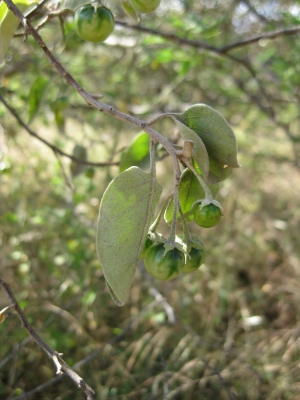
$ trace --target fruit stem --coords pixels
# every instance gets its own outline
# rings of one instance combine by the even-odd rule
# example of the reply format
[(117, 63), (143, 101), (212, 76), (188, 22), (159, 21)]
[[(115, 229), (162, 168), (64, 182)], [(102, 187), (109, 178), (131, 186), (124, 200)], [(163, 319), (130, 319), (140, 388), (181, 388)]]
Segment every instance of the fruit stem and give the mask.
[(182, 222), (183, 228), (183, 241), (184, 243), (188, 243), (190, 240), (190, 232), (189, 232), (185, 217), (180, 206), (179, 207), (179, 211)]
[(155, 154), (155, 145), (156, 141), (154, 139), (150, 138), (150, 170), (150, 174), (155, 176), (156, 178), (156, 171)]
[(148, 125), (152, 125), (157, 122), (163, 119), (168, 118), (172, 118), (172, 115), (167, 113), (163, 113), (165, 114), (162, 114), (158, 116), (154, 117), (149, 121), (147, 123)]
[(155, 220), (151, 226), (150, 225), (149, 232), (156, 232), (157, 227), (160, 221), (163, 214), (169, 203), (169, 202), (173, 195), (173, 192), (169, 194), (165, 200), (161, 209)]
[(175, 243), (176, 232), (177, 222), (177, 215), (178, 211), (180, 208), (178, 195), (179, 183), (178, 185), (174, 185), (173, 196), (174, 202), (174, 206), (173, 215), (170, 233), (168, 239), (169, 242), (174, 243)]
[(186, 161), (186, 164), (191, 170), (195, 175), (202, 187), (205, 193), (205, 198), (210, 201), (213, 201), (213, 197), (211, 192), (209, 188), (202, 177), (196, 170), (191, 162), (189, 161), (190, 160)]

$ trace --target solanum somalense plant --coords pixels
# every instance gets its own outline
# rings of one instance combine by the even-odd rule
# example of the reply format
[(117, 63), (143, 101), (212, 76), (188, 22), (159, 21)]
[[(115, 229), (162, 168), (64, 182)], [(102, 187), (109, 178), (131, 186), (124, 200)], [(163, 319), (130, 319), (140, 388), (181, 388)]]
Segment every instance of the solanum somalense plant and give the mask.
[[(190, 273), (196, 270), (205, 259), (205, 249), (200, 239), (190, 235), (187, 222), (193, 221), (197, 211), (213, 205), (222, 214), (222, 206), (215, 198), (218, 183), (228, 178), (234, 168), (238, 168), (236, 139), (232, 130), (223, 117), (215, 110), (204, 104), (196, 104), (181, 113), (169, 113), (163, 114), (147, 123), (127, 114), (121, 112), (113, 107), (99, 101), (100, 96), (93, 95), (85, 91), (80, 85), (56, 59), (30, 22), (10, 0), (6, 0), (0, 7), (1, 40), (0, 53), (1, 60), (18, 25), (18, 19), (23, 24), (26, 35), (31, 34), (52, 64), (67, 83), (76, 90), (89, 105), (113, 117), (142, 129), (120, 161), (120, 174), (110, 182), (101, 200), (97, 227), (96, 242), (97, 252), (109, 291), (116, 304), (121, 306), (125, 303), (136, 267), (140, 258), (144, 258), (147, 271), (158, 279), (173, 279), (181, 274)], [(162, 194), (162, 188), (156, 177), (156, 160), (155, 147), (158, 142), (172, 158), (174, 173), (174, 187), (156, 216), (156, 210)], [(21, 318), (28, 331), (53, 360), (57, 368), (57, 373), (67, 372), (80, 388), (84, 390), (88, 399), (93, 397), (94, 391), (65, 363), (60, 354), (53, 350), (36, 335), (7, 287), (14, 308), (18, 310)], [(162, 133), (155, 130), (152, 125), (165, 118), (170, 118), (179, 130), (182, 141), (182, 146), (174, 145)], [(47, 80), (38, 78), (31, 91), (29, 113), (29, 122), (35, 117), (42, 95), (48, 84)], [(156, 230), (163, 215), (170, 228), (169, 236), (165, 238)], [(82, 4), (82, 0), (66, 0), (62, 6), (75, 12)], [(136, 2), (122, 1), (124, 9), (135, 19)], [(74, 148), (73, 154), (82, 160), (86, 160), (86, 149), (80, 145)], [(52, 105), (59, 121), (65, 101), (63, 101)], [(23, 4), (26, 12), (34, 1), (24, 0)], [(183, 227), (183, 237), (179, 237), (177, 228), (180, 221)], [(150, 168), (149, 173), (143, 170), (146, 162), (149, 154)], [(10, 30), (4, 29), (12, 20), (16, 21)], [(74, 163), (70, 170), (73, 176), (81, 172), (73, 168)], [(4, 320), (5, 309), (0, 312), (0, 323)], [(63, 123), (59, 126), (63, 131)], [(94, 37), (85, 37), (89, 40)]]
[[(139, 134), (121, 161), (121, 172), (108, 186), (101, 200), (96, 237), (97, 251), (109, 291), (118, 305), (123, 305), (127, 297), (134, 272), (141, 256), (150, 259), (147, 255), (157, 243), (162, 243), (164, 248), (162, 259), (171, 251), (175, 249), (181, 252), (186, 265), (194, 255), (195, 249), (204, 251), (203, 245), (192, 240), (186, 222), (194, 220), (203, 227), (213, 227), (218, 221), (222, 213), (222, 205), (213, 197), (217, 190), (217, 184), (227, 178), (234, 168), (240, 167), (237, 158), (237, 146), (234, 133), (226, 121), (217, 111), (205, 104), (196, 104), (181, 113), (166, 113), (147, 123), (136, 119), (100, 102), (99, 98), (87, 93), (63, 67), (59, 64), (34, 28), (14, 6), (10, 0), (6, 0), (7, 7), (2, 3), (0, 11), (2, 57), (13, 34), (10, 29), (8, 36), (3, 28), (9, 19), (18, 17), (26, 29), (26, 33), (30, 32), (61, 75), (89, 104), (114, 117), (142, 128), (144, 132)], [(83, 8), (90, 12), (87, 20), (96, 18), (96, 23), (92, 28), (92, 35), (84, 38), (88, 40), (104, 40), (113, 30), (113, 17), (109, 9), (96, 2), (84, 3), (80, 0), (65, 0), (62, 7), (75, 13), (75, 26), (79, 29), (76, 17)], [(155, 219), (155, 212), (163, 189), (156, 179), (155, 156), (155, 145), (158, 141), (172, 157), (174, 169), (174, 189)], [(162, 133), (154, 130), (151, 125), (165, 118), (171, 118), (179, 130), (184, 146), (175, 146), (166, 139)], [(160, 2), (137, 2), (121, 1), (125, 11), (135, 18), (132, 11), (149, 12), (157, 8)], [(111, 16), (109, 30), (97, 37), (97, 30), (103, 28), (97, 19), (101, 18), (94, 13), (98, 10), (103, 10)], [(167, 239), (155, 231), (162, 214), (170, 227), (170, 233)], [(150, 153), (150, 172), (143, 171), (139, 166)], [(178, 220), (183, 224), (184, 235), (182, 239), (176, 236)], [(208, 208), (214, 210), (216, 217), (213, 222), (206, 219), (212, 216), (205, 213)], [(146, 239), (151, 240), (152, 244), (146, 252), (144, 249)], [(137, 4), (152, 3), (150, 8), (141, 9)], [(33, 105), (30, 115), (32, 119), (38, 106)], [(180, 163), (186, 168), (181, 174)], [(32, 3), (26, 0), (25, 4), (27, 8)], [(151, 140), (145, 140), (145, 135), (149, 135)], [(138, 151), (141, 142), (142, 154)], [(43, 82), (43, 88), (46, 88), (47, 82)], [(200, 262), (204, 259), (198, 254)], [(8, 9), (14, 11), (15, 17)]]
[[(234, 168), (238, 168), (236, 138), (231, 128), (223, 117), (214, 109), (204, 104), (195, 104), (182, 113), (166, 113), (150, 122), (151, 125), (164, 118), (171, 118), (178, 128), (183, 142), (183, 147), (176, 146), (175, 153), (178, 160), (184, 167), (177, 187), (176, 178), (172, 194), (167, 198), (155, 221), (154, 215), (162, 190), (156, 178), (154, 140), (150, 141), (150, 172), (146, 173), (137, 166), (129, 167), (114, 179), (106, 189), (100, 205), (97, 233), (97, 250), (101, 266), (110, 292), (117, 305), (123, 305), (127, 297), (133, 275), (140, 258), (144, 259), (147, 271), (156, 278), (164, 280), (174, 278), (180, 274), (194, 271), (204, 262), (205, 250), (201, 241), (189, 234), (187, 222), (193, 220), (201, 226), (209, 228), (215, 226), (220, 220), (222, 213), (222, 205), (213, 197), (218, 189), (218, 183), (226, 179)], [(140, 133), (122, 158), (136, 165), (142, 160), (137, 150), (137, 143), (146, 133)], [(170, 226), (169, 238), (164, 238), (156, 229), (163, 213), (166, 221)], [(177, 224), (180, 220), (183, 226), (184, 235), (182, 239), (176, 236)], [(143, 141), (143, 146), (148, 143)]]

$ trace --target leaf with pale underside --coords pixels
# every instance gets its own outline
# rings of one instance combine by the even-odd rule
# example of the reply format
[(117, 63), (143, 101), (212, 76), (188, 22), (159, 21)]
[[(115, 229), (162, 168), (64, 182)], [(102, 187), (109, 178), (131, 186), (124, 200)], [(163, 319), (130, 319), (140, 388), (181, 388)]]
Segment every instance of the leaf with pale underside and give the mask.
[[(205, 193), (202, 187), (194, 173), (190, 169), (186, 168), (183, 172), (181, 176), (179, 187), (179, 203), (181, 207), (183, 213), (187, 221), (193, 221), (193, 214), (192, 205), (198, 200), (205, 198)], [(164, 218), (169, 225), (173, 219), (174, 205), (173, 199), (169, 204), (165, 212)], [(218, 184), (208, 186), (214, 197), (218, 192), (219, 188)], [(180, 214), (178, 212), (177, 218), (180, 218)]]
[(224, 166), (228, 166), (233, 168), (237, 168), (240, 166), (237, 160), (237, 145), (234, 133), (228, 123), (219, 112), (204, 104), (197, 104), (188, 108), (184, 113), (172, 114), (173, 116), (194, 131), (202, 140), (207, 150), (209, 157), (211, 156)]
[(101, 200), (97, 229), (96, 247), (101, 266), (110, 292), (117, 305), (124, 305), (139, 258), (141, 252), (144, 246), (145, 240), (150, 226), (154, 219), (155, 209), (157, 205), (162, 191), (161, 187), (152, 175), (143, 171), (137, 167), (131, 167), (120, 174), (109, 184)]

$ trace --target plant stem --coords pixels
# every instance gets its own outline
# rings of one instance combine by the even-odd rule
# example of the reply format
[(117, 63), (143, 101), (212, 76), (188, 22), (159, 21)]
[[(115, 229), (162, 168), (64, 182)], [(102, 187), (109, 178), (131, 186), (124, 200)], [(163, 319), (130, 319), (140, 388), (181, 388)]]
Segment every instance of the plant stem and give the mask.
[(150, 174), (155, 177), (156, 177), (156, 171), (155, 154), (155, 141), (151, 139), (150, 142)]
[(180, 171), (176, 153), (172, 143), (168, 141), (169, 140), (155, 130), (147, 123), (134, 117), (124, 113), (111, 106), (99, 101), (96, 97), (84, 90), (81, 86), (75, 79), (61, 64), (54, 56), (45, 43), (39, 34), (32, 25), (24, 16), (11, 0), (4, 0), (7, 6), (20, 21), (25, 29), (25, 34), (30, 33), (33, 37), (48, 59), (69, 86), (73, 87), (84, 100), (91, 106), (106, 114), (144, 130), (151, 138), (159, 142), (164, 147), (171, 157), (173, 162), (176, 177), (175, 178), (175, 186), (178, 180), (179, 183)]
[(164, 202), (164, 203), (155, 220), (152, 224), (149, 229), (150, 232), (156, 232), (157, 227), (166, 208), (170, 200), (173, 195), (173, 191), (172, 193), (168, 195)]
[(190, 161), (187, 161), (186, 163), (187, 165), (195, 175), (202, 187), (205, 193), (206, 200), (207, 199), (211, 201), (213, 200), (213, 197), (211, 192), (209, 188), (202, 177), (201, 176), (196, 170), (193, 165)]
[(179, 211), (182, 222), (183, 228), (183, 242), (187, 244), (190, 239), (190, 235), (186, 221), (184, 215), (180, 206), (179, 207)]
[(57, 370), (57, 374), (60, 375), (64, 372), (74, 381), (79, 388), (83, 390), (86, 396), (87, 400), (92, 400), (95, 393), (93, 389), (85, 383), (83, 379), (61, 358), (61, 354), (56, 351), (49, 346), (36, 332), (30, 324), (27, 318), (25, 313), (22, 309), (17, 301), (15, 296), (9, 285), (0, 277), (0, 285), (6, 293), (11, 302), (9, 307), (16, 311), (22, 323), (22, 325), (36, 342), (48, 355), (53, 361), (55, 365)]

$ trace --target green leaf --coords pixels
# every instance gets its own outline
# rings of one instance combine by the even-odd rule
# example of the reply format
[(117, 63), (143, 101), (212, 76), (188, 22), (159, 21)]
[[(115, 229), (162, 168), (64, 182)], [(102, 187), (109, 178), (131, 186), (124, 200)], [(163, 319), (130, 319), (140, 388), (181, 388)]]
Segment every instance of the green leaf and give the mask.
[(60, 133), (65, 133), (65, 117), (63, 111), (68, 108), (69, 104), (69, 102), (68, 97), (64, 96), (61, 96), (56, 99), (50, 106), (54, 114), (55, 122)]
[(212, 184), (218, 183), (228, 178), (231, 174), (234, 168), (230, 167), (224, 167), (224, 165), (220, 163), (214, 158), (210, 155), (209, 162), (210, 164), (208, 177), (207, 179), (207, 183)]
[(57, 98), (52, 102), (50, 106), (53, 111), (63, 111), (68, 108), (69, 104), (69, 100), (67, 96), (62, 96)]
[[(187, 221), (193, 221), (193, 212), (191, 207), (195, 201), (205, 198), (205, 193), (201, 185), (195, 175), (191, 170), (187, 168), (182, 172), (179, 188), (179, 202), (183, 213)], [(169, 204), (165, 212), (164, 218), (167, 223), (170, 224), (173, 218), (174, 204), (173, 199)], [(209, 187), (214, 197), (218, 192), (219, 188), (218, 183), (214, 185), (210, 185)], [(180, 214), (178, 212), (177, 218), (180, 218)]]
[[(0, 5), (0, 65), (4, 61), (4, 57), (6, 52), (13, 37), (18, 27), (20, 22), (18, 18), (9, 10), (8, 10), (6, 5), (3, 1)], [(21, 12), (27, 11), (32, 9), (32, 4), (39, 2), (35, 0), (19, 0), (14, 3), (18, 8)]]
[(139, 22), (140, 19), (138, 15), (133, 8), (128, 0), (122, 0), (122, 4), (123, 8), (127, 15), (131, 17), (134, 21)]
[(162, 189), (154, 177), (137, 167), (131, 167), (116, 177), (108, 186), (101, 200), (97, 229), (96, 247), (101, 266), (110, 292), (115, 302), (119, 305), (123, 305), (127, 297), (140, 254), (143, 249), (147, 233), (154, 216), (155, 209), (158, 203)]
[(39, 76), (35, 81), (31, 87), (29, 94), (28, 103), (29, 101), (29, 109), (28, 113), (29, 119), (29, 124), (33, 119), (36, 115), (38, 111), (41, 104), (42, 100), (44, 94), (48, 83), (48, 79), (42, 76)]
[(120, 173), (132, 166), (138, 166), (142, 168), (146, 165), (149, 166), (149, 149), (150, 139), (149, 135), (144, 132), (140, 132), (134, 137), (132, 142), (129, 147), (122, 155), (120, 165)]
[[(73, 156), (79, 159), (79, 160), (86, 161), (87, 159), (87, 150), (84, 146), (76, 144), (73, 150)], [(79, 163), (72, 160), (71, 162), (70, 169), (72, 177), (74, 177), (80, 174), (85, 171), (86, 167), (86, 165), (84, 164), (79, 164)]]
[(237, 145), (235, 136), (231, 128), (221, 114), (212, 108), (204, 104), (197, 104), (190, 107), (184, 112), (180, 114), (172, 114), (184, 124), (193, 130), (202, 140), (207, 150), (209, 157), (213, 157), (223, 166), (227, 166), (235, 168), (240, 166), (237, 160)]
[(208, 175), (209, 169), (209, 159), (207, 151), (205, 146), (203, 142), (199, 136), (191, 129), (179, 120), (176, 118), (172, 117), (178, 128), (183, 139), (184, 140), (189, 140), (193, 141), (193, 149), (192, 153), (195, 161), (198, 165), (202, 173), (203, 178), (206, 180)]
[(65, 132), (65, 119), (64, 114), (60, 111), (62, 110), (54, 110), (54, 116), (56, 125), (60, 133), (64, 134)]
[(3, 1), (0, 5), (0, 22), (1, 24), (4, 19), (8, 11), (8, 9), (5, 3)]

